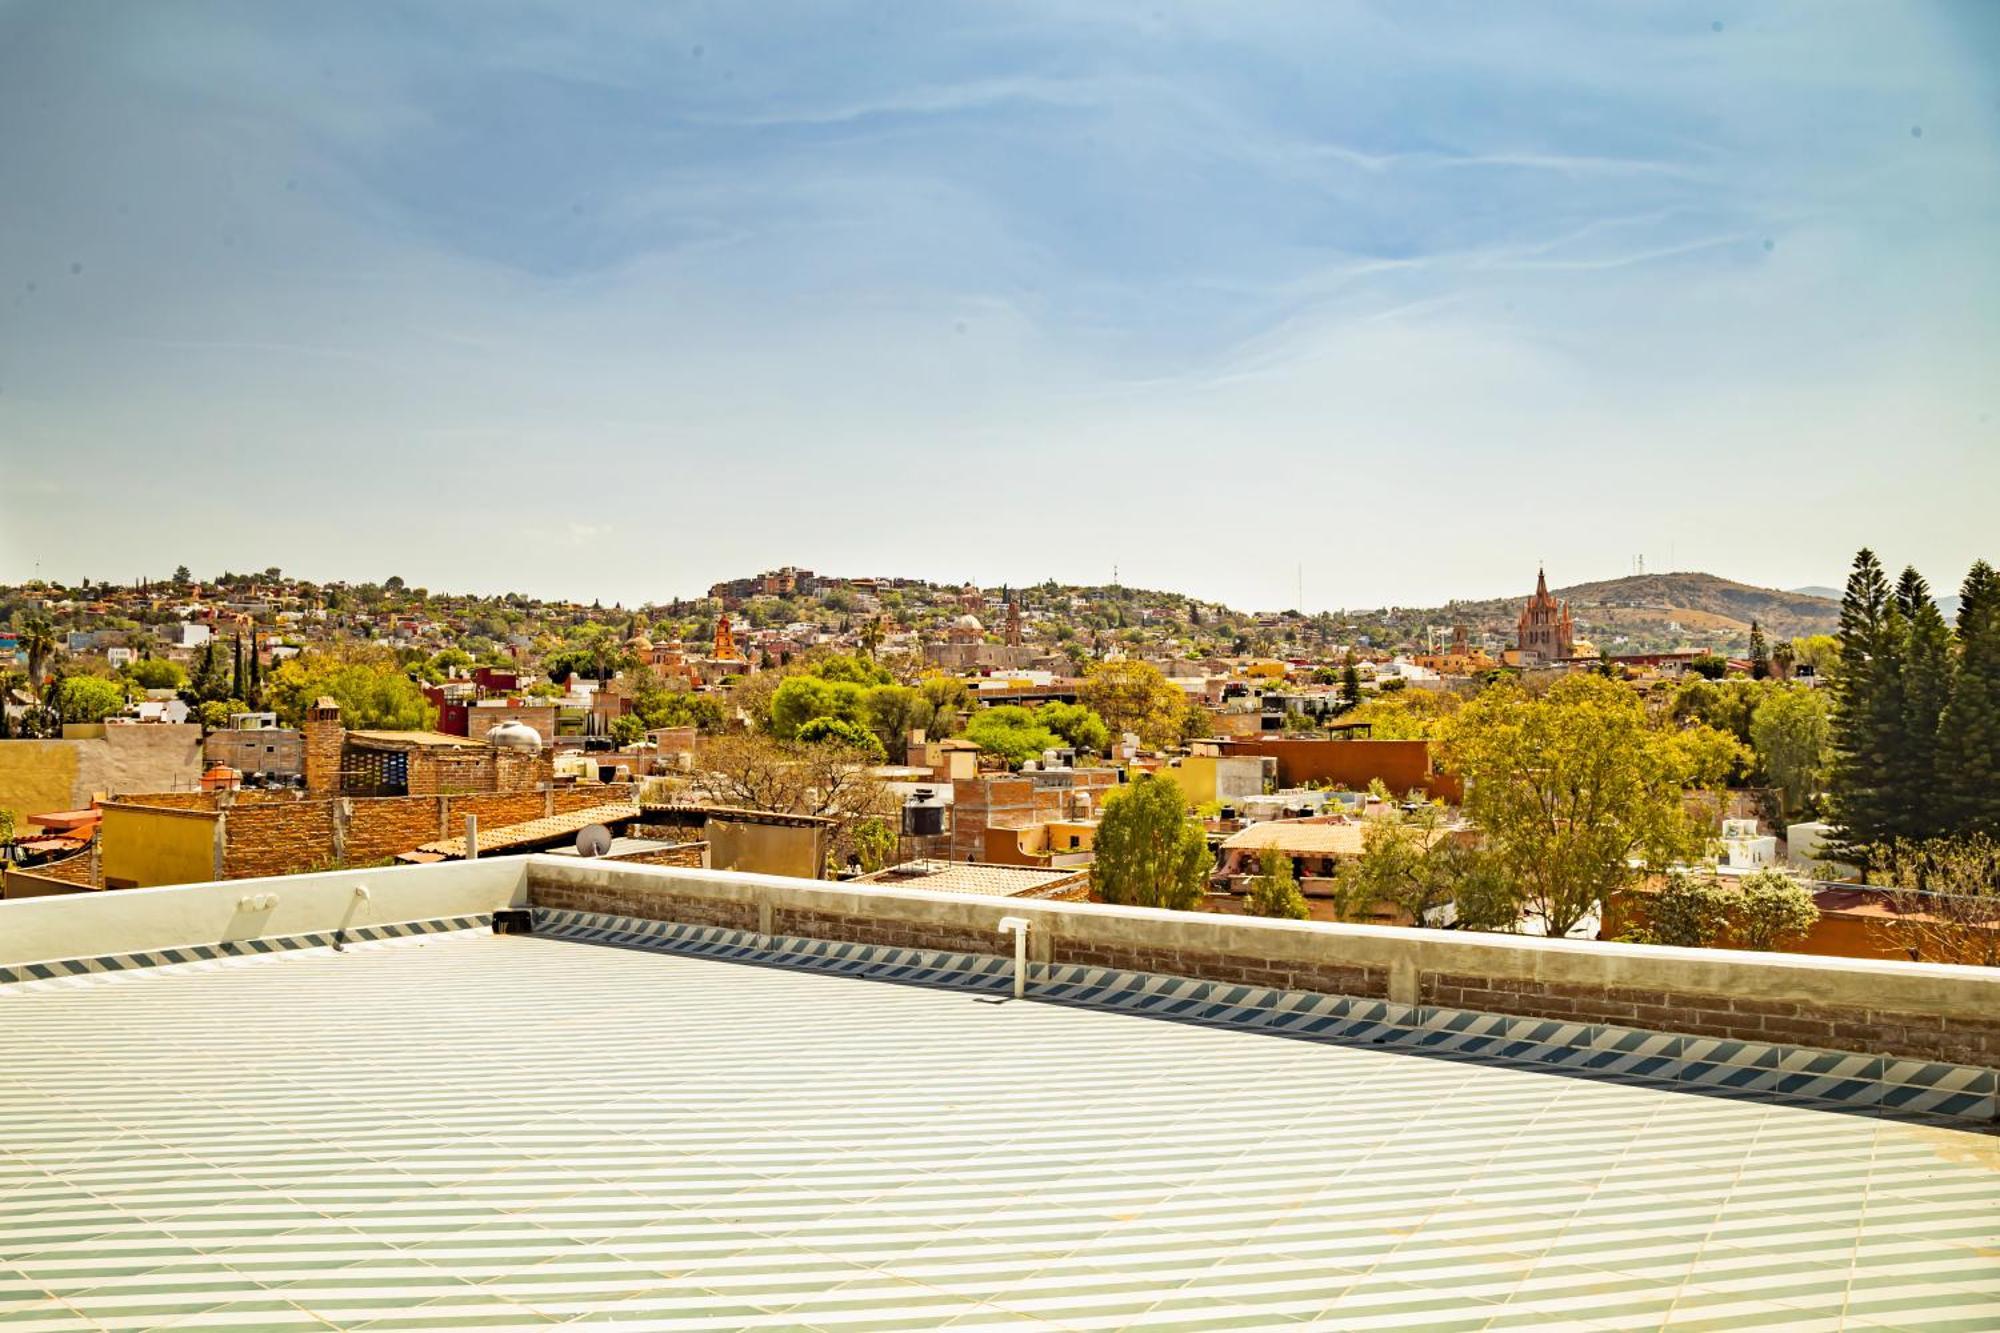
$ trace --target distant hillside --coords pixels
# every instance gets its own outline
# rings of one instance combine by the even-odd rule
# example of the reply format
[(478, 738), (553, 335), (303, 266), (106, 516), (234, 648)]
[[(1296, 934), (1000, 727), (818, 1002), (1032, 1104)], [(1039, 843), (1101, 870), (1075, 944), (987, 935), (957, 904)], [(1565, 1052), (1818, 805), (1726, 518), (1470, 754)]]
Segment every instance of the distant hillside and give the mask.
[[(1699, 572), (1639, 575), (1554, 589), (1556, 595), (1569, 601), (1580, 635), (1605, 648), (1621, 646), (1629, 650), (1655, 650), (1687, 644), (1741, 649), (1747, 644), (1750, 621), (1758, 620), (1771, 640), (1832, 632), (1838, 624), (1839, 603), (1808, 592), (1759, 588)], [(1529, 588), (1518, 596), (1459, 603), (1425, 612), (1399, 611), (1398, 619), (1412, 616), (1441, 624), (1464, 622), (1489, 633), (1510, 636)]]
[[(1934, 600), (1944, 618), (1949, 622), (1955, 622), (1961, 602), (1959, 595), (1955, 594), (1934, 595)], [(1792, 592), (1802, 595), (1826, 598), (1836, 603), (1843, 599), (1843, 589), (1815, 585), (1791, 590)]]

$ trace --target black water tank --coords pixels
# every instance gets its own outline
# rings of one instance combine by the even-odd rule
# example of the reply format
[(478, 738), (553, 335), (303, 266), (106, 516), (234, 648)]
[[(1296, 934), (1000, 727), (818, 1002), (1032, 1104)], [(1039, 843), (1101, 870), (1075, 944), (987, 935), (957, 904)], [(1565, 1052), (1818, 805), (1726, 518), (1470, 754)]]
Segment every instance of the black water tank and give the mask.
[(943, 832), (943, 806), (936, 802), (934, 793), (927, 790), (919, 790), (902, 807), (902, 831), (905, 836), (923, 838), (941, 836)]

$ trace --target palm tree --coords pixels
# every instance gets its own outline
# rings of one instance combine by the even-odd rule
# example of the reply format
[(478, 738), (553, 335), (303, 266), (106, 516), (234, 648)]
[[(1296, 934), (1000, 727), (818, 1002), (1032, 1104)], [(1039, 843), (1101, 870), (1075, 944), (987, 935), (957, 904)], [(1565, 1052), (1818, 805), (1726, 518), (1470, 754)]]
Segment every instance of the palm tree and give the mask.
[(29, 618), (24, 622), (20, 636), (20, 643), (27, 656), (30, 684), (40, 680), (46, 663), (56, 650), (57, 643), (55, 627), (46, 617), (37, 615)]

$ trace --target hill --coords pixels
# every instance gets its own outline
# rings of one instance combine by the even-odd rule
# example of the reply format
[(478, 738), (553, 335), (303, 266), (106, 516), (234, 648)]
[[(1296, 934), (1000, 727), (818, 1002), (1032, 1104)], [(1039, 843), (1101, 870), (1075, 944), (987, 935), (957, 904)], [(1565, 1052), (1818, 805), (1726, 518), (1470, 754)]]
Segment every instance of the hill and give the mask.
[[(1809, 593), (1754, 587), (1701, 572), (1638, 575), (1554, 589), (1556, 595), (1569, 601), (1579, 634), (1604, 648), (1637, 651), (1667, 649), (1691, 644), (1741, 651), (1747, 647), (1750, 621), (1758, 621), (1772, 640), (1833, 632), (1838, 622), (1839, 604)], [(1428, 612), (1399, 611), (1396, 618), (1414, 617), (1438, 624), (1464, 623), (1490, 634), (1510, 636), (1526, 593), (1520, 596), (1455, 603)]]

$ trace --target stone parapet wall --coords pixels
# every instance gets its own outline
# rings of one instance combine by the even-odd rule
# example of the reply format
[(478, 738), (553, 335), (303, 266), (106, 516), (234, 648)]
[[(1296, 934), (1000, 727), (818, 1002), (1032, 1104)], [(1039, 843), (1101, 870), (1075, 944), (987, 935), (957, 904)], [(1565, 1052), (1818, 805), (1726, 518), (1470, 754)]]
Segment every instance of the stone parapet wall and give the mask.
[(2000, 1065), (2000, 969), (1662, 947), (1242, 917), (940, 893), (916, 889), (833, 885), (775, 877), (530, 857), (529, 892), (533, 905), (801, 937), (980, 954), (1011, 953), (1011, 939), (997, 930), (1003, 916), (1029, 919), (1031, 959), (1042, 964), (1077, 964), (1387, 1000), (1409, 1007), (1563, 1019), (1576, 1023), (1986, 1066)]

